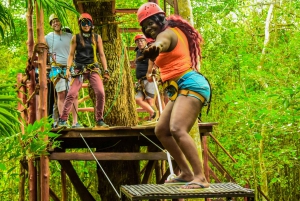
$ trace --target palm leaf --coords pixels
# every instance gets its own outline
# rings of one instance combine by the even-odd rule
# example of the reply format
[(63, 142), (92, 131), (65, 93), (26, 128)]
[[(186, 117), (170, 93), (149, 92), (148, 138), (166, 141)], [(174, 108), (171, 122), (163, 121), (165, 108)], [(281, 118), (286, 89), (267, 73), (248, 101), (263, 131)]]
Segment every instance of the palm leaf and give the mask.
[(13, 20), (13, 18), (10, 12), (9, 13), (9, 9), (5, 7), (1, 2), (0, 5), (0, 34), (3, 39), (4, 37), (5, 30), (7, 30), (9, 29), (11, 33), (14, 33), (15, 31), (15, 26)]
[(1, 85), (0, 86), (0, 137), (6, 136), (10, 136), (14, 134), (19, 131), (19, 127), (20, 122), (18, 118), (19, 113), (16, 109), (16, 104), (18, 100), (19, 102), (18, 98), (8, 95), (2, 95), (4, 94), (2, 93), (7, 94), (7, 91), (10, 91), (9, 86)]
[[(79, 15), (79, 14), (75, 8), (64, 0), (36, 0), (37, 6), (38, 9), (42, 9), (41, 8), (49, 15), (53, 13), (55, 13), (63, 24), (67, 24), (68, 19), (67, 16), (67, 10), (68, 10), (75, 13), (75, 14)], [(32, 2), (32, 5), (34, 5), (34, 0), (27, 0)], [(28, 6), (28, 2), (26, 0), (26, 7)]]

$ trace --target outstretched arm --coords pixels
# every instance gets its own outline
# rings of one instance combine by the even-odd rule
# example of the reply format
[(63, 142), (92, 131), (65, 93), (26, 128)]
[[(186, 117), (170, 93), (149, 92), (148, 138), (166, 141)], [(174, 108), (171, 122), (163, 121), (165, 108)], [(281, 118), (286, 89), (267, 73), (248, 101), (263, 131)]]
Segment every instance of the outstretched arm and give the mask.
[(156, 38), (154, 43), (151, 44), (151, 46), (143, 51), (143, 55), (138, 58), (139, 60), (143, 59), (148, 58), (153, 61), (155, 61), (156, 57), (162, 52), (168, 52), (172, 50), (175, 46), (173, 44), (174, 39), (178, 39), (177, 38), (174, 38), (174, 33), (176, 37), (176, 35), (173, 31), (169, 29), (166, 30), (158, 34)]

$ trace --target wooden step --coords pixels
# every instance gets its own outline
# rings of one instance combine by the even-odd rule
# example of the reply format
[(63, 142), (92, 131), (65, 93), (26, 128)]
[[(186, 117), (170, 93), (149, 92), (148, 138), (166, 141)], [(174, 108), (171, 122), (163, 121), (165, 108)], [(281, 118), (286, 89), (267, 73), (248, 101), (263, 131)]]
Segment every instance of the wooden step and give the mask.
[(137, 48), (132, 46), (130, 47), (126, 47), (127, 49), (127, 51), (133, 51)]
[[(94, 112), (94, 107), (87, 107), (85, 108), (78, 108), (78, 112)], [(142, 108), (137, 108), (137, 112), (145, 112), (147, 111)]]
[(139, 9), (115, 9), (115, 13), (137, 13), (137, 10)]
[(122, 33), (128, 33), (141, 32), (141, 28), (119, 28), (119, 32)]

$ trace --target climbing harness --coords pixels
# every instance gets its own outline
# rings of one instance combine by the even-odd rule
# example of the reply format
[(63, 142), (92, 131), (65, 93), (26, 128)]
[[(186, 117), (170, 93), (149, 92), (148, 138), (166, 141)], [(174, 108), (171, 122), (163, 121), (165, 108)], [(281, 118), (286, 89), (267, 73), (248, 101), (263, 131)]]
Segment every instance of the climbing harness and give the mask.
[(147, 80), (146, 76), (144, 76), (138, 80), (139, 81), (135, 83), (135, 90), (136, 92), (141, 91), (143, 93), (144, 97), (148, 96), (148, 95), (146, 91), (146, 85), (144, 84), (144, 80)]
[(112, 183), (106, 173), (97, 159), (89, 146), (84, 138), (81, 133), (79, 133), (84, 142), (94, 158), (100, 168), (110, 184), (119, 198), (121, 198), (121, 197)]
[[(179, 94), (184, 96), (188, 96), (188, 94), (190, 94), (196, 96), (203, 104), (207, 104), (207, 111), (206, 113), (208, 114), (210, 107), (212, 95), (212, 91), (210, 83), (206, 77), (199, 72), (196, 73), (198, 73), (204, 77), (208, 83), (210, 90), (210, 95), (209, 100), (207, 100), (200, 94), (196, 92), (186, 89), (179, 89), (177, 82), (182, 76), (188, 72), (190, 72), (193, 70), (188, 70), (180, 76), (176, 77), (178, 78), (168, 80), (163, 83), (163, 88), (167, 93), (169, 97), (169, 100), (174, 101), (175, 101)], [(201, 113), (200, 114), (201, 116)]]

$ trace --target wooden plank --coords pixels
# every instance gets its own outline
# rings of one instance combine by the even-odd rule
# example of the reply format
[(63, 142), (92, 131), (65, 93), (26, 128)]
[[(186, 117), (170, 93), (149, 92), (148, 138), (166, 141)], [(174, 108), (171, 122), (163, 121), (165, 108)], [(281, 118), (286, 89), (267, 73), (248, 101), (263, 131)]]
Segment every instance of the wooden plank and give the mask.
[[(85, 138), (99, 138), (97, 139), (106, 138), (115, 138), (115, 137), (119, 138), (124, 137), (124, 138), (137, 137), (142, 137), (140, 133), (141, 132), (145, 135), (154, 136), (154, 126), (152, 127), (139, 127), (141, 128), (135, 130), (131, 129), (112, 130), (110, 126), (109, 130), (106, 128), (102, 130), (91, 130), (94, 128), (86, 128), (78, 129), (80, 128), (75, 129), (69, 128), (70, 129), (65, 129), (59, 132), (62, 134), (58, 139), (59, 140), (64, 140), (68, 138), (81, 138), (80, 133)], [(54, 131), (59, 131), (59, 129), (54, 129), (51, 131), (56, 132)]]
[(115, 13), (137, 13), (137, 10), (139, 9), (115, 9)]
[(136, 49), (136, 47), (134, 46), (129, 46), (131, 47), (127, 47), (128, 52), (129, 51), (132, 51)]
[[(167, 160), (167, 156), (166, 153), (162, 152), (158, 152), (138, 153), (113, 153), (105, 152), (107, 153), (102, 152), (100, 153), (98, 152), (94, 153), (94, 154), (98, 161), (99, 160), (149, 160)], [(91, 153), (70, 153), (54, 152), (50, 154), (50, 160), (60, 160), (58, 161), (67, 160), (67, 161), (72, 160), (91, 161), (95, 160)]]
[(78, 112), (94, 112), (94, 107), (88, 107), (86, 108), (78, 108)]
[[(86, 112), (84, 111), (90, 112), (94, 112), (94, 108), (92, 107), (87, 107), (85, 108), (78, 108), (78, 112)], [(137, 108), (137, 112), (145, 112), (147, 111), (142, 108)]]
[(119, 32), (122, 33), (124, 32), (129, 33), (127, 32), (131, 33), (136, 32), (141, 32), (141, 28), (119, 28)]
[(82, 88), (88, 88), (88, 83), (83, 83), (82, 86)]

